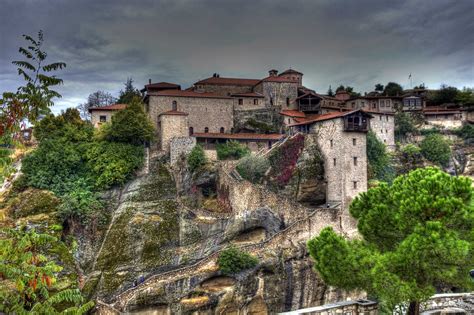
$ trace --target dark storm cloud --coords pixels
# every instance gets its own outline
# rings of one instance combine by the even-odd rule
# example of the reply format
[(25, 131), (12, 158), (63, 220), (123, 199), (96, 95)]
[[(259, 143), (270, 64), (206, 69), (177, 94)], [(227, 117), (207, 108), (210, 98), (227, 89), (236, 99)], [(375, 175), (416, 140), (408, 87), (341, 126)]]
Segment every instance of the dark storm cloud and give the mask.
[(85, 100), (88, 94), (100, 88), (116, 94), (128, 76), (132, 76), (140, 87), (149, 79), (176, 82), (186, 86), (215, 72), (228, 76), (262, 78), (270, 68), (284, 69), (292, 67), (305, 73), (304, 84), (324, 93), (330, 85), (353, 85), (356, 90), (369, 91), (378, 82), (396, 81), (408, 88), (408, 74), (413, 73), (414, 84), (424, 83), (433, 88), (445, 83), (460, 87), (474, 85), (473, 63), (474, 43), (474, 0), (392, 1), (361, 0), (355, 1), (327, 0), (316, 1), (274, 0), (247, 1), (221, 0), (192, 1), (59, 0), (2, 0), (0, 14), (0, 90), (14, 90), (20, 82), (10, 61), (18, 57), (17, 50), (22, 43), (21, 33), (33, 34), (41, 28), (45, 31), (47, 52), (51, 61), (64, 60), (69, 66), (61, 75), (66, 83), (60, 88), (63, 98), (57, 102), (57, 109), (76, 105)]

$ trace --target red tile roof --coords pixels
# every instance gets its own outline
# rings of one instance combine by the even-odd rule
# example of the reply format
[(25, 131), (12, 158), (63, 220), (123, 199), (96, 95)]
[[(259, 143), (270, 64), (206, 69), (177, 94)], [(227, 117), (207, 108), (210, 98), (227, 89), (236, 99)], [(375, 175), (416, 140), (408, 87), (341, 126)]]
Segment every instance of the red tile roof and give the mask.
[(191, 136), (198, 138), (202, 138), (225, 139), (248, 140), (278, 140), (282, 139), (285, 135), (281, 134), (268, 134), (246, 133), (238, 133), (234, 134), (222, 133), (195, 133)]
[(306, 114), (303, 112), (296, 110), (283, 110), (279, 113), (282, 115), (292, 117), (296, 117), (301, 118), (306, 117)]
[(288, 69), (281, 73), (280, 75), (289, 74), (290, 74), (294, 73), (303, 75), (304, 74), (300, 72), (290, 68), (291, 69)]
[(203, 93), (187, 90), (164, 90), (162, 91), (158, 91), (149, 93), (149, 95), (154, 96), (168, 96), (181, 97), (212, 98), (231, 99), (230, 97), (224, 96), (219, 95), (214, 93)]
[(205, 84), (214, 85), (238, 85), (249, 86), (253, 86), (260, 82), (260, 80), (256, 79), (235, 78), (215, 77), (209, 77), (211, 78), (204, 79), (199, 81), (194, 84), (197, 85), (207, 85)]
[(248, 93), (242, 93), (232, 94), (232, 96), (237, 97), (250, 97), (263, 98), (265, 97), (261, 94), (256, 92), (252, 92)]
[(159, 83), (154, 83), (146, 85), (145, 84), (145, 88), (149, 88), (148, 89), (152, 88), (158, 89), (156, 88), (165, 89), (169, 89), (180, 88), (180, 85), (172, 83), (164, 82), (157, 82)]
[[(292, 124), (288, 126), (293, 126), (310, 124), (315, 122), (329, 120), (346, 116), (347, 115), (360, 111), (364, 113), (364, 111), (360, 110), (353, 110), (355, 111), (345, 112), (332, 112), (320, 115), (315, 115), (306, 119), (300, 119), (303, 121), (293, 124)], [(369, 116), (371, 115), (367, 113), (368, 117)]]
[(88, 111), (90, 112), (96, 110), (101, 110), (106, 111), (111, 110), (109, 111), (117, 110), (121, 110), (126, 108), (127, 106), (127, 104), (113, 104), (111, 105), (95, 107), (90, 107)]
[(175, 110), (170, 110), (165, 112), (164, 112), (160, 114), (160, 116), (163, 115), (173, 115), (182, 116), (186, 116), (189, 114), (187, 113)]

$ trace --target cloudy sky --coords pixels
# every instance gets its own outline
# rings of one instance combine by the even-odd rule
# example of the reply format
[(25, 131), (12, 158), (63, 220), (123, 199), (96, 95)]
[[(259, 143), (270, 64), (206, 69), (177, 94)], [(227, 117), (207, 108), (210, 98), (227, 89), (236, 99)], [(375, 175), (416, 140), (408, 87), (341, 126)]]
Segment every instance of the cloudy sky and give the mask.
[(65, 61), (68, 67), (58, 75), (65, 80), (59, 91), (64, 97), (56, 101), (55, 112), (85, 101), (89, 93), (99, 90), (104, 90), (116, 95), (130, 75), (140, 89), (151, 78), (154, 82), (165, 81), (178, 83), (185, 87), (216, 72), (228, 77), (264, 78), (271, 67), (281, 70), (291, 67), (304, 73), (304, 85), (323, 93), (327, 91), (329, 85), (351, 85), (358, 91), (370, 91), (377, 82), (397, 81), (407, 88), (411, 85), (407, 76), (412, 73), (413, 85), (424, 83), (432, 89), (444, 83), (459, 87), (474, 86), (474, 0), (415, 0), (405, 1), (359, 0), (355, 1), (329, 0), (248, 0), (133, 0), (0, 0), (0, 91), (15, 90), (21, 82), (11, 61), (19, 58), (18, 47), (23, 44), (22, 34), (34, 34), (41, 28), (45, 34), (45, 48), (50, 62)]

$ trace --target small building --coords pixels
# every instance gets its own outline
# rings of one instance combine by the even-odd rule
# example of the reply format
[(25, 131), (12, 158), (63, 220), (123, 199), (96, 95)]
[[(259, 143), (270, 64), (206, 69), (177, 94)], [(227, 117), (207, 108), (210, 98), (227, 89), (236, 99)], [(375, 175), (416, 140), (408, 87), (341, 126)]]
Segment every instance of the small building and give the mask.
[(464, 120), (467, 120), (466, 112), (462, 111), (459, 107), (450, 108), (447, 106), (431, 106), (423, 109), (423, 113), (425, 118), (426, 123), (425, 128), (438, 127), (449, 129), (454, 128), (458, 128), (462, 126)]
[(91, 122), (95, 128), (97, 128), (101, 125), (105, 123), (111, 122), (111, 119), (114, 114), (118, 111), (125, 109), (127, 105), (125, 104), (114, 104), (110, 105), (97, 107), (92, 107), (88, 110), (91, 115)]
[(347, 208), (353, 198), (362, 192), (367, 190), (367, 164), (366, 141), (366, 134), (370, 128), (370, 120), (374, 116), (361, 110), (346, 112), (334, 112), (315, 116), (289, 126), (292, 133), (301, 132), (313, 138), (319, 145), (325, 158), (325, 168), (327, 187), (326, 200), (331, 203), (342, 202), (343, 208)]

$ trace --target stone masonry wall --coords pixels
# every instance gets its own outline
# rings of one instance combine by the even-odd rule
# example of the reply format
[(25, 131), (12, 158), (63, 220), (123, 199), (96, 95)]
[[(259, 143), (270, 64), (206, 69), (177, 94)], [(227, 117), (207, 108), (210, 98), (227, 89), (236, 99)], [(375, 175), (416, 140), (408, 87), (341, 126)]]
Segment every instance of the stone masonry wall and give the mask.
[(231, 94), (246, 93), (252, 92), (252, 88), (254, 88), (250, 85), (220, 85), (205, 84), (201, 85), (197, 85), (196, 88), (197, 91), (204, 92), (214, 93), (219, 95), (222, 96), (230, 96)]
[[(260, 97), (261, 98), (247, 97), (235, 97), (234, 100), (234, 109), (237, 110), (241, 111), (250, 110), (255, 110), (264, 109), (266, 108), (265, 103), (265, 99)], [(239, 99), (243, 100), (241, 105), (239, 105)], [(257, 104), (253, 103), (256, 99)]]
[(110, 123), (111, 122), (111, 118), (116, 111), (104, 110), (93, 110), (91, 114), (91, 121), (92, 125), (96, 128), (97, 128), (103, 123), (100, 123), (100, 116), (106, 116), (106, 123)]
[(171, 151), (170, 150), (170, 142), (173, 138), (186, 136), (188, 133), (188, 116), (180, 115), (160, 115), (161, 129), (160, 133), (161, 137), (160, 140), (161, 145), (161, 149), (167, 152)]
[[(294, 82), (267, 82), (263, 81), (255, 87), (255, 91), (260, 93), (265, 96), (265, 100), (267, 107), (272, 107), (270, 100), (273, 99), (273, 107), (276, 107), (280, 109), (297, 109), (298, 107), (295, 100), (298, 96), (297, 90), (298, 84)], [(290, 100), (290, 104), (288, 107), (286, 102), (287, 96)]]
[(176, 137), (170, 140), (170, 164), (173, 165), (177, 162), (180, 156), (183, 155), (187, 156), (192, 150), (196, 144), (196, 138), (187, 136), (185, 137)]
[(345, 132), (343, 119), (331, 119), (313, 125), (310, 131), (310, 136), (316, 137), (325, 159), (325, 174), (327, 182), (327, 200), (342, 202), (345, 210), (352, 199), (360, 193), (367, 190), (367, 167), (366, 144), (366, 134), (361, 132)]
[(394, 115), (370, 113), (374, 118), (370, 119), (370, 129), (376, 134), (380, 141), (382, 141), (388, 148), (393, 149), (395, 146), (395, 135), (394, 137), (395, 128)]
[(176, 101), (178, 110), (189, 114), (188, 119), (189, 127), (193, 128), (194, 132), (204, 132), (205, 127), (209, 127), (209, 132), (219, 133), (221, 127), (224, 127), (225, 132), (229, 132), (233, 126), (233, 98), (227, 98), (180, 97), (164, 96), (155, 96), (151, 95), (149, 101), (149, 110), (148, 114), (150, 119), (158, 130), (158, 124), (159, 114), (172, 109), (172, 102)]

